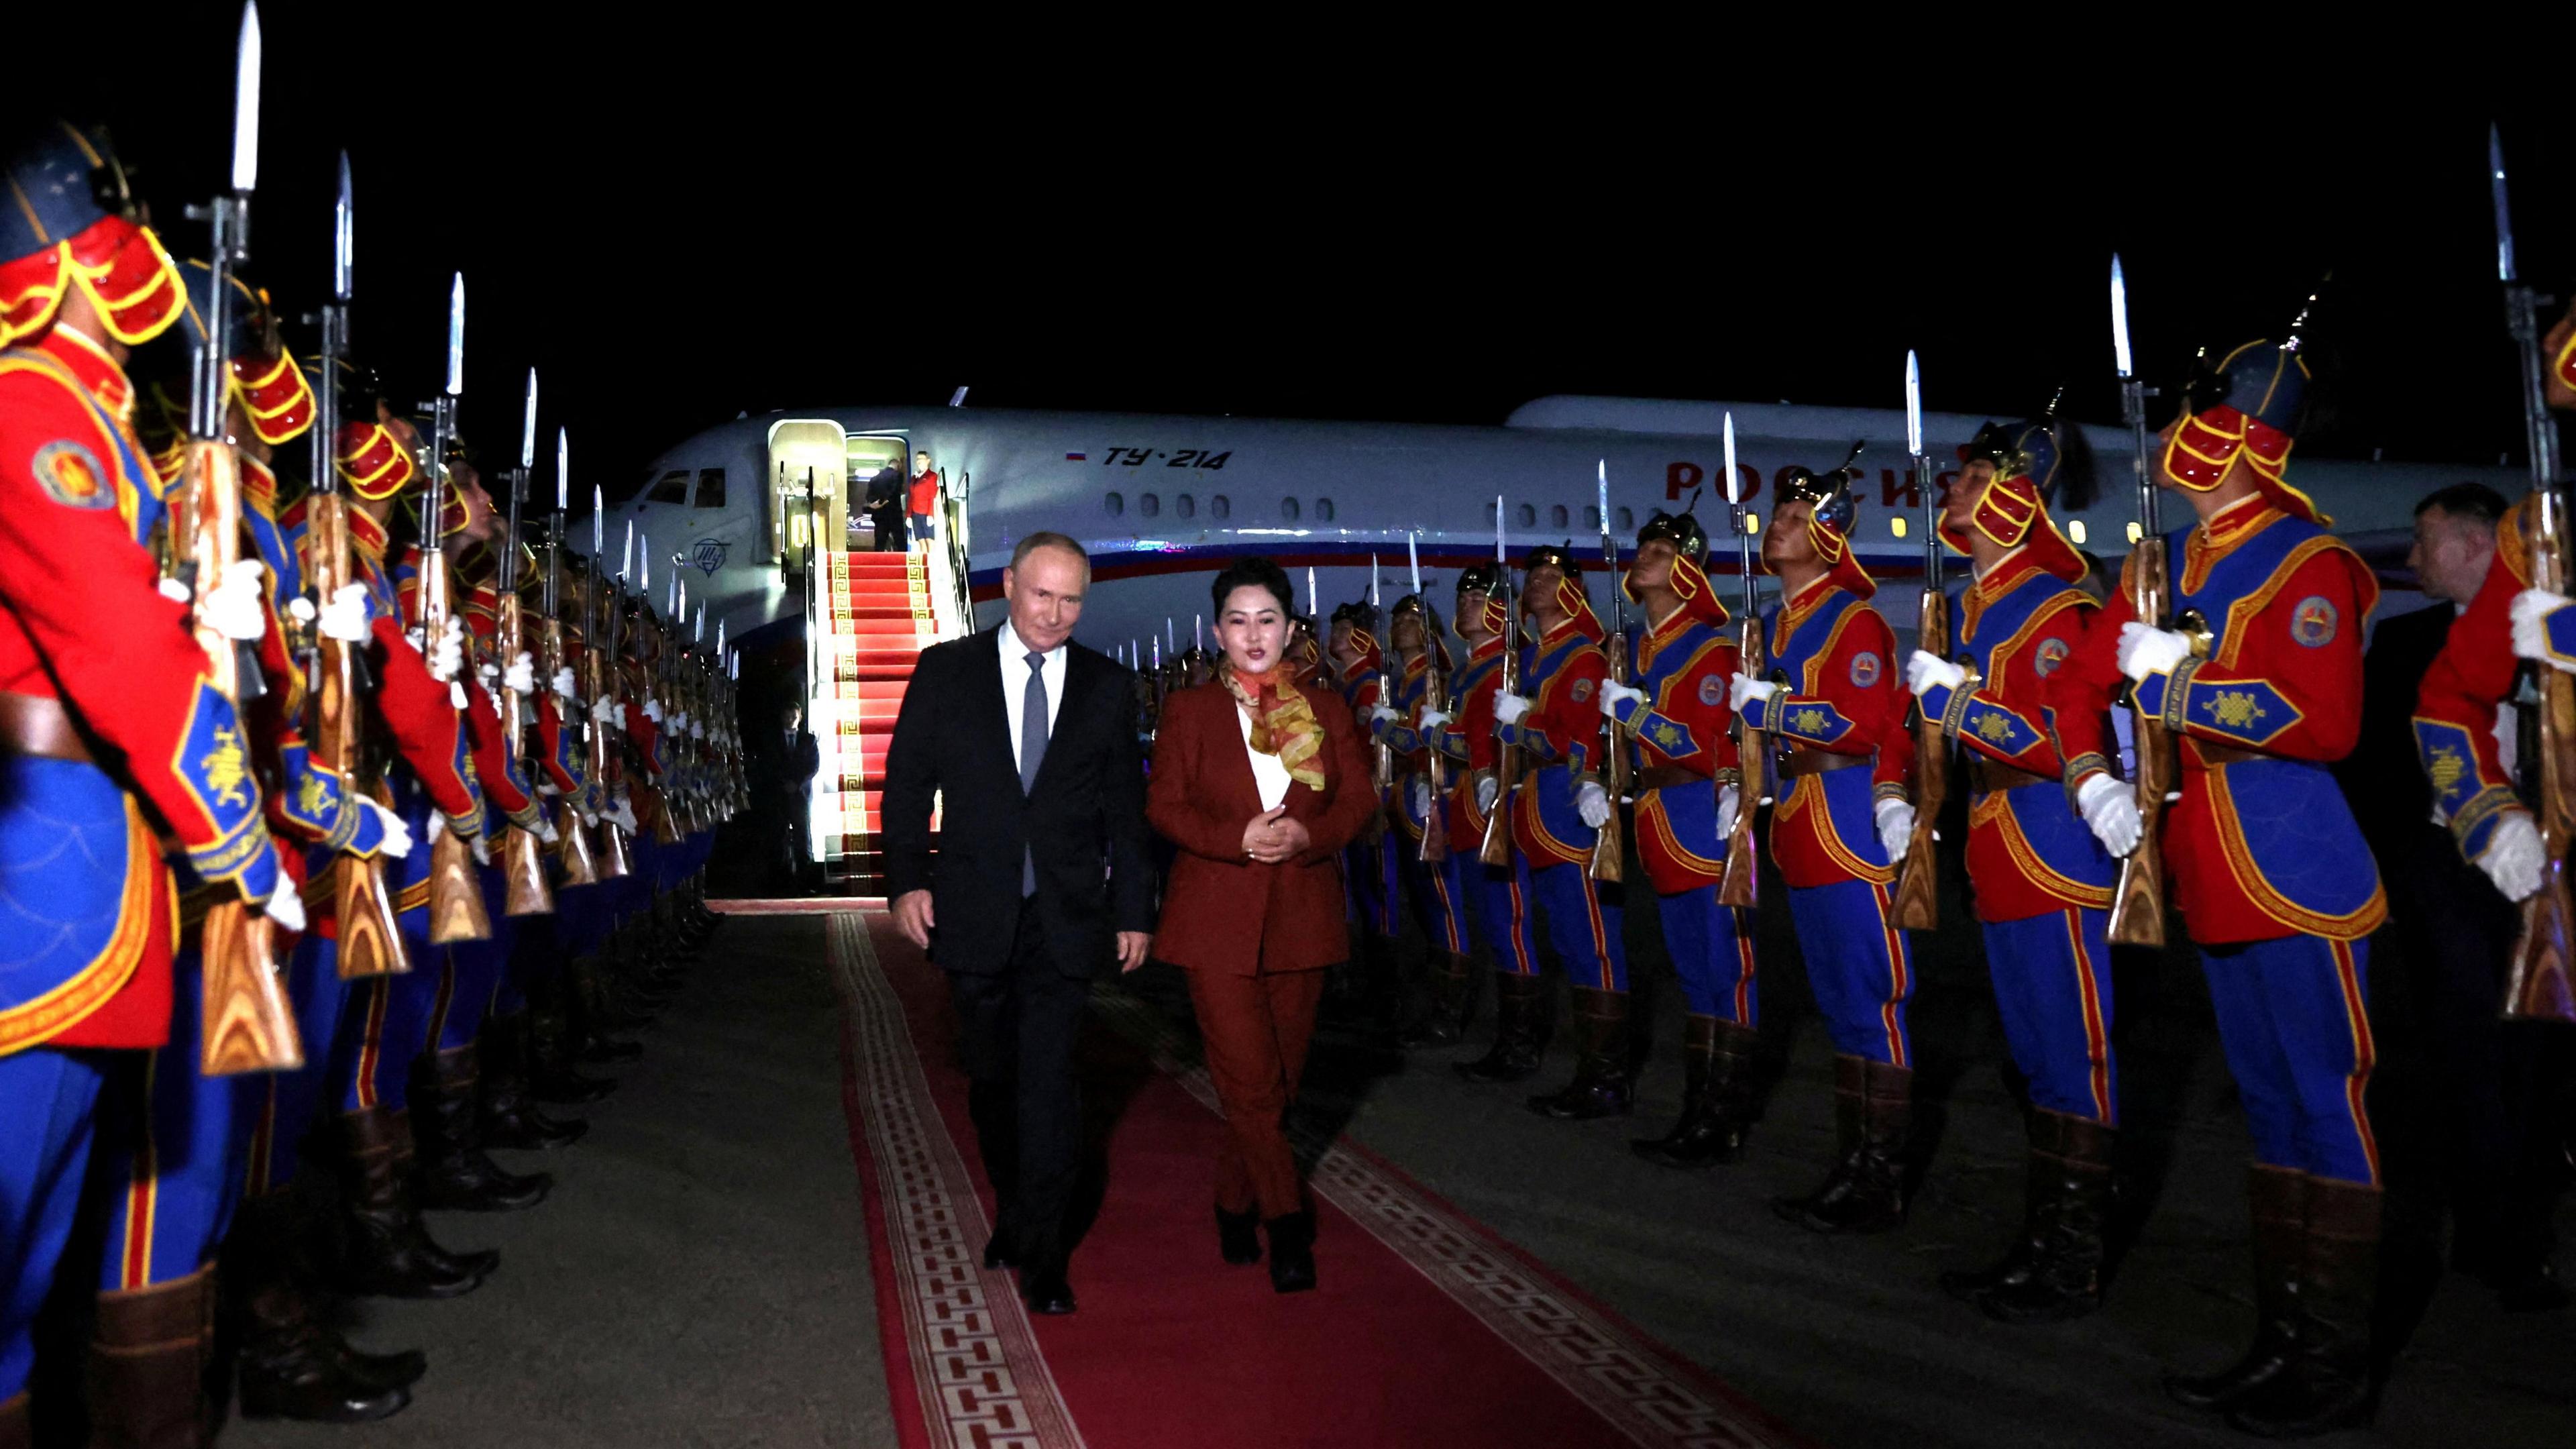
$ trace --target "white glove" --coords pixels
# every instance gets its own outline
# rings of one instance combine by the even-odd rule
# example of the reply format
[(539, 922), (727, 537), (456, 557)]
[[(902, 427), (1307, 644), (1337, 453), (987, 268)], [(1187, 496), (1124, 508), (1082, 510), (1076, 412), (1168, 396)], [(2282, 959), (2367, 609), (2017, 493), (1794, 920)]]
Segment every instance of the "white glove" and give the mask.
[(463, 647), (462, 630), (448, 629), (434, 654), (428, 649), (425, 630), (415, 629), (408, 632), (405, 638), (422, 654), (429, 673), (437, 681), (453, 683), (463, 674)]
[(705, 737), (703, 722), (692, 717), (688, 722), (688, 732), (692, 738), (701, 739)]
[(524, 696), (533, 691), (535, 687), (533, 654), (527, 651), (522, 651), (517, 654), (503, 674), (503, 687)]
[(228, 638), (237, 641), (256, 641), (262, 637), (266, 628), (264, 601), (259, 581), (266, 568), (256, 559), (239, 559), (224, 568), (222, 581), (201, 600), (200, 615), (204, 622)]
[(600, 822), (600, 816), (597, 812), (584, 809), (581, 813), (585, 826), (595, 828)]
[[(2571, 602), (2566, 596), (2537, 588), (2525, 590), (2515, 596), (2510, 607), (2514, 653), (2521, 658), (2546, 662), (2565, 672), (2576, 673), (2576, 664), (2551, 656), (2545, 616)], [(2532, 888), (2537, 889), (2536, 874)]]
[(1768, 701), (1780, 691), (1780, 686), (1773, 682), (1758, 680), (1740, 672), (1731, 677), (1729, 693), (1731, 710), (1741, 713), (1747, 700), (1754, 699)]
[(1900, 800), (1883, 799), (1875, 803), (1874, 814), (1877, 832), (1888, 861), (1892, 863), (1902, 859), (1915, 831), (1916, 815), (1913, 805)]
[(1716, 832), (1722, 841), (1730, 836), (1736, 824), (1740, 806), (1740, 786), (1729, 783), (1721, 788), (1717, 809)]
[(672, 728), (674, 732), (685, 735), (691, 731), (691, 721), (689, 716), (684, 710), (673, 717)]
[(640, 828), (630, 802), (621, 798), (606, 814), (630, 835), (640, 834)]
[(277, 925), (287, 931), (300, 933), (306, 930), (307, 920), (300, 892), (291, 876), (281, 870), (276, 888), (267, 899), (263, 907), (264, 913)]
[(364, 642), (370, 633), (368, 595), (364, 584), (352, 583), (342, 585), (318, 611), (318, 631), (325, 637), (345, 643)]
[(288, 618), (299, 624), (312, 624), (318, 616), (318, 611), (309, 598), (299, 594), (288, 600), (284, 606), (284, 611)]
[(1495, 701), (1495, 713), (1498, 723), (1511, 726), (1527, 715), (1532, 707), (1532, 701), (1526, 697), (1508, 693), (1497, 693)]
[(2522, 901), (2540, 890), (2544, 860), (2543, 842), (2530, 814), (2516, 809), (2503, 814), (2492, 831), (2487, 848), (2476, 862), (2491, 878), (2499, 891), (2512, 901)]
[(452, 830), (451, 823), (444, 812), (433, 810), (428, 819), (428, 838), (433, 845)]
[(617, 721), (616, 702), (605, 695), (593, 702), (591, 711), (594, 721), (603, 724), (613, 724)]
[(2131, 680), (2141, 682), (2152, 674), (2168, 672), (2190, 656), (2192, 647), (2189, 637), (2177, 632), (2154, 628), (2135, 620), (2122, 625), (2117, 648), (2117, 665)]
[(574, 671), (568, 666), (558, 668), (553, 677), (552, 684), (553, 692), (569, 702), (575, 696), (576, 688)]
[(157, 581), (156, 589), (164, 598), (183, 605), (191, 601), (192, 596), (187, 586), (176, 578), (164, 576)]
[(489, 660), (478, 663), (476, 673), (488, 692), (497, 692), (501, 675), (501, 668), (498, 662)]
[(1577, 784), (1576, 801), (1579, 816), (1589, 828), (1600, 829), (1611, 818), (1612, 810), (1606, 790), (1597, 781), (1585, 780)]
[(541, 817), (537, 834), (541, 842), (546, 845), (557, 845), (560, 841), (560, 832), (552, 822)]
[(622, 733), (629, 732), (627, 708), (623, 700), (615, 701), (613, 708), (614, 722), (618, 730)]
[(488, 841), (484, 835), (478, 834), (470, 842), (472, 852), (477, 864), (487, 866), (491, 864), (491, 859)]
[(1476, 795), (1479, 813), (1490, 814), (1498, 797), (1500, 788), (1499, 781), (1496, 777), (1489, 775), (1478, 779), (1476, 783)]
[(411, 851), (414, 840), (407, 822), (397, 813), (387, 808), (370, 796), (359, 795), (359, 803), (376, 816), (383, 832), (382, 853), (393, 858), (406, 858)]
[(1647, 698), (1642, 691), (1629, 686), (1606, 680), (1600, 686), (1599, 697), (1600, 710), (1603, 715), (1616, 718), (1616, 705), (1622, 701), (1630, 701), (1642, 706)]
[(2135, 800), (2133, 787), (2106, 774), (2097, 774), (2087, 778), (2077, 792), (2077, 807), (2087, 824), (2110, 853), (2116, 857), (2127, 857), (2138, 847), (2143, 825)]
[(1399, 712), (1384, 704), (1372, 705), (1368, 713), (1372, 726), (1381, 723), (1393, 723), (1401, 718)]
[(1425, 735), (1436, 733), (1440, 728), (1451, 720), (1452, 716), (1437, 709), (1425, 709), (1417, 729)]
[(1426, 820), (1430, 818), (1434, 809), (1432, 793), (1427, 779), (1417, 775), (1411, 782), (1409, 795), (1413, 814)]
[(1964, 669), (1929, 652), (1917, 649), (1909, 658), (1905, 670), (1906, 683), (1913, 694), (1919, 698), (1935, 686), (1956, 690), (1964, 684), (1966, 677)]

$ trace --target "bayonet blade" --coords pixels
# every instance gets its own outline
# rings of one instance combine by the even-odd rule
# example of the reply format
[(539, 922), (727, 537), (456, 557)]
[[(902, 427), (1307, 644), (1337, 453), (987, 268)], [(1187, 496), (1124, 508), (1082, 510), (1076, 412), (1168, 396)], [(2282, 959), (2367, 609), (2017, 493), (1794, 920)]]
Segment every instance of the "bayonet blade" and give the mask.
[(559, 514), (568, 511), (568, 431), (559, 425), (557, 455), (558, 483), (557, 500), (555, 511)]
[(1730, 506), (1740, 505), (1741, 501), (1741, 482), (1736, 459), (1735, 436), (1731, 411), (1723, 416), (1723, 461), (1726, 497)]
[(1904, 389), (1908, 453), (1919, 460), (1923, 454), (1923, 440), (1918, 359), (1915, 351), (1909, 349), (1906, 359)]
[(948, 405), (953, 408), (962, 408), (965, 404), (969, 388), (968, 386), (960, 386), (954, 390)]
[(523, 470), (532, 469), (536, 434), (537, 402), (537, 373), (532, 365), (528, 373), (523, 420), (522, 446), (520, 454), (520, 465)]
[(618, 580), (622, 583), (632, 571), (634, 547), (634, 522), (631, 518), (627, 521), (620, 566), (617, 575)]
[(600, 569), (604, 562), (604, 494), (600, 485), (594, 484), (593, 548), (591, 556), (591, 565), (594, 570)]
[(445, 391), (451, 397), (461, 395), (465, 295), (461, 271), (453, 275), (449, 308)]
[(335, 300), (345, 306), (353, 297), (354, 229), (354, 213), (351, 174), (346, 150), (339, 154), (338, 191), (334, 207), (333, 290)]
[(1418, 551), (1415, 531), (1409, 530), (1407, 539), (1408, 561), (1411, 578), (1412, 593), (1418, 598), (1422, 592), (1421, 575), (1418, 558)]
[(1373, 551), (1371, 558), (1371, 573), (1369, 599), (1372, 609), (1376, 608), (1381, 600), (1379, 585), (1379, 558)]
[(2508, 178), (2502, 150), (2499, 128), (2491, 122), (2488, 152), (2499, 280), (2507, 285), (2517, 282), (2518, 277), (2508, 191)]
[(2112, 326), (2117, 376), (2124, 381), (2134, 376), (2124, 272), (2119, 254), (2115, 252), (2111, 263), (2110, 286)]
[(246, 194), (256, 189), (262, 47), (261, 31), (255, 0), (245, 4), (237, 49), (236, 105), (231, 162), (231, 190)]

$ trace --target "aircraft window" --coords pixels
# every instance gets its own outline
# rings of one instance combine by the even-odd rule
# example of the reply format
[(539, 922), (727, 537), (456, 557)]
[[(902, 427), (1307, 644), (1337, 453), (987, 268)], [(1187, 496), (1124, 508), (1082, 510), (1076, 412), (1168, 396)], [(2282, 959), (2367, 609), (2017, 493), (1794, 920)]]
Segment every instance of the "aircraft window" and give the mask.
[(1280, 506), (1282, 519), (1289, 521), (1296, 521), (1300, 516), (1300, 504), (1294, 496), (1282, 497)]
[(1115, 517), (1123, 515), (1125, 504), (1123, 496), (1120, 492), (1113, 490), (1104, 494), (1104, 509), (1110, 516)]
[(1156, 493), (1147, 492), (1138, 494), (1137, 507), (1140, 517), (1151, 518), (1158, 516), (1160, 509), (1159, 497)]
[(1193, 518), (1197, 509), (1193, 495), (1182, 493), (1175, 496), (1175, 511), (1180, 518)]
[(1224, 520), (1230, 517), (1230, 501), (1227, 495), (1218, 494), (1210, 496), (1209, 507), (1212, 518)]
[(1585, 531), (1597, 533), (1604, 528), (1598, 505), (1584, 505)]
[(1634, 529), (1634, 517), (1632, 508), (1622, 506), (1617, 511), (1618, 528), (1624, 533)]
[(1550, 511), (1550, 519), (1552, 527), (1563, 528), (1568, 525), (1569, 517), (1568, 510), (1564, 504), (1553, 505)]
[(1516, 510), (1517, 525), (1525, 529), (1536, 527), (1537, 513), (1534, 505), (1525, 503), (1518, 506)]
[(1314, 509), (1315, 517), (1319, 522), (1332, 522), (1336, 515), (1335, 506), (1330, 498), (1324, 497), (1316, 500)]
[(673, 470), (663, 474), (648, 492), (645, 501), (649, 503), (686, 503), (691, 475), (687, 470)]
[(2087, 543), (2087, 531), (2085, 522), (2081, 519), (2069, 520), (2066, 531), (2070, 542), (2080, 545)]
[(698, 486), (693, 506), (701, 509), (725, 507), (726, 473), (721, 469), (700, 469), (698, 475)]

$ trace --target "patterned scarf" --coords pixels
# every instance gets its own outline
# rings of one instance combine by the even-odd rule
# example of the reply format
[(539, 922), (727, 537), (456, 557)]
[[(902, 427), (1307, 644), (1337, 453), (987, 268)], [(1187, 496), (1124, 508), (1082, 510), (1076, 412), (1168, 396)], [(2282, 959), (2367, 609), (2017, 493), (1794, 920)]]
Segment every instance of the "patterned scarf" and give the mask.
[(1320, 792), (1326, 778), (1319, 758), (1324, 733), (1309, 704), (1279, 668), (1260, 675), (1240, 674), (1229, 661), (1221, 673), (1228, 691), (1251, 715), (1250, 747), (1258, 753), (1277, 756), (1293, 778)]

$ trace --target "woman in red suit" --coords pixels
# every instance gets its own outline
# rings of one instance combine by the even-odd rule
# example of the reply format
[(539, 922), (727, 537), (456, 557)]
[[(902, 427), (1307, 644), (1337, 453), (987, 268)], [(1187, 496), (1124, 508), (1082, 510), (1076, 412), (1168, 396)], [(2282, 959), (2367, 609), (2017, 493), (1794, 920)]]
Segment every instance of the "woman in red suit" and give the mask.
[(1240, 561), (1218, 576), (1211, 591), (1224, 658), (1215, 680), (1167, 698), (1156, 745), (1147, 812), (1154, 827), (1177, 846), (1153, 954), (1186, 969), (1211, 1075), (1229, 1130), (1216, 1165), (1216, 1214), (1223, 1257), (1236, 1265), (1260, 1260), (1259, 1225), (1268, 1228), (1271, 1280), (1280, 1293), (1313, 1288), (1312, 1217), (1306, 1210), (1282, 1120), (1295, 1094), (1328, 968), (1349, 956), (1337, 853), (1362, 831), (1376, 805), (1369, 758), (1347, 709), (1333, 691), (1297, 681), (1285, 659), (1291, 624), (1291, 584), (1276, 563), (1259, 558)]

